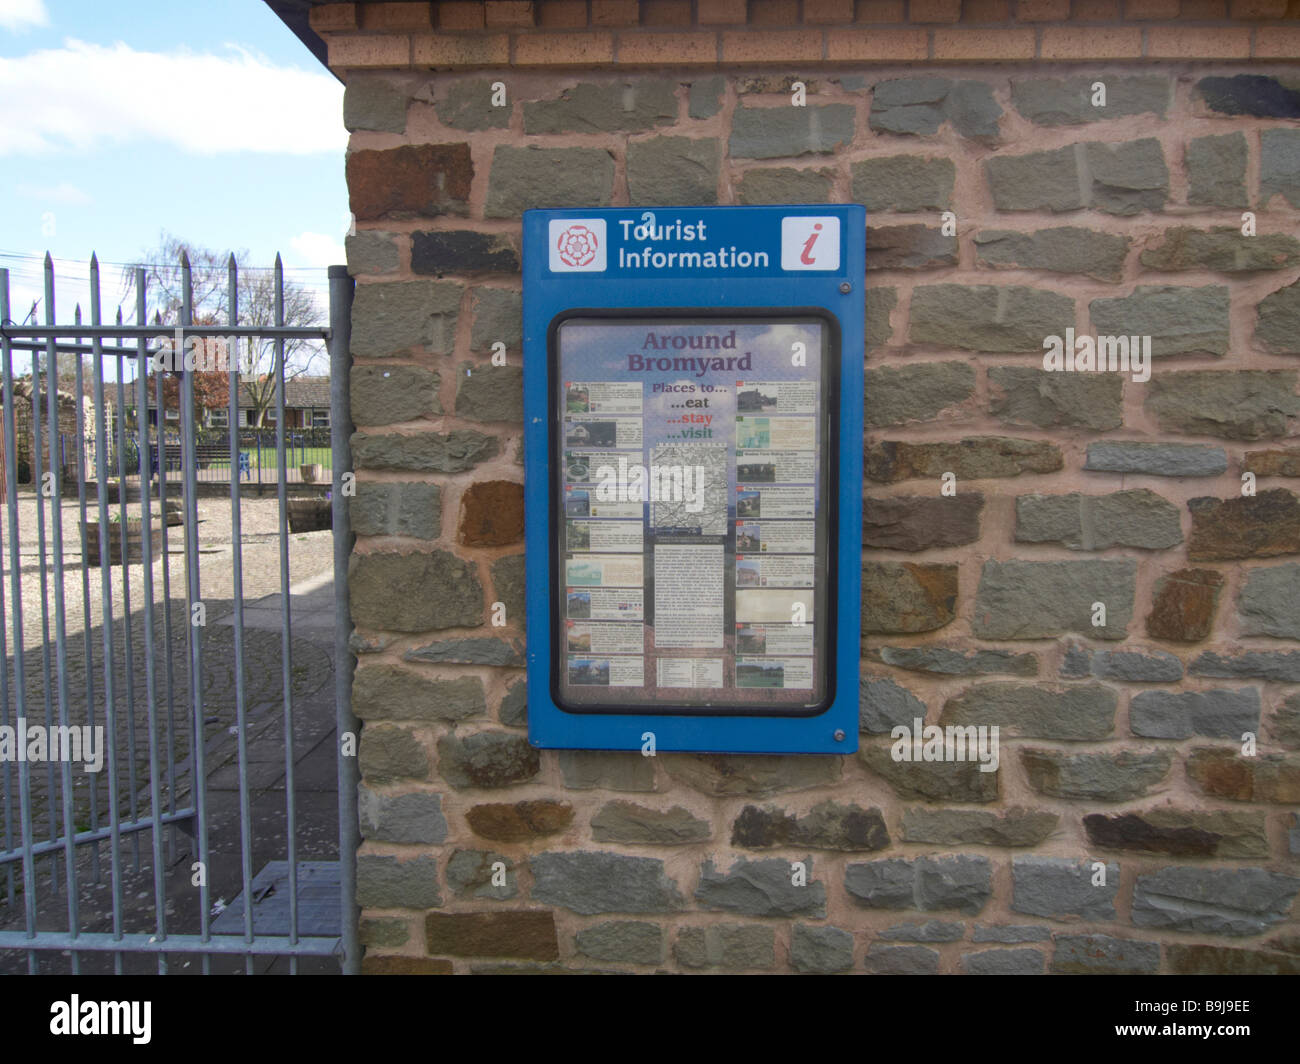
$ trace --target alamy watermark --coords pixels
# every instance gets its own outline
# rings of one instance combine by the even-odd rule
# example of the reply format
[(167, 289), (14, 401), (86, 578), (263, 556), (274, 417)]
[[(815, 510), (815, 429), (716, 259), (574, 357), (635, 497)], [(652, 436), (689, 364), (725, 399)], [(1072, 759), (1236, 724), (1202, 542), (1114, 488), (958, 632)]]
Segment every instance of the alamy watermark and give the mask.
[(1050, 335), (1044, 339), (1043, 370), (1059, 372), (1131, 372), (1134, 383), (1144, 383), (1150, 379), (1152, 338), (1148, 335), (1103, 335), (1099, 336), (1083, 335), (1076, 336), (1074, 328), (1066, 328), (1064, 336)]
[(59, 1000), (51, 1003), (49, 1031), (53, 1035), (97, 1035), (130, 1036), (134, 1044), (148, 1044), (151, 1040), (151, 1001), (110, 1001), (82, 1000), (78, 994), (71, 994), (69, 1000)]
[(704, 507), (704, 495), (707, 485), (707, 470), (701, 466), (688, 466), (672, 464), (643, 466), (620, 457), (617, 467), (603, 464), (597, 468), (594, 480), (594, 496), (597, 502), (683, 502), (687, 513), (700, 513)]
[[(232, 367), (231, 352), (238, 352), (242, 349), (238, 337), (187, 335), (183, 327), (176, 327), (173, 338), (164, 337), (160, 339), (158, 347), (151, 352), (150, 360), (155, 370), (174, 373), (183, 371), (216, 372), (229, 372)], [(246, 352), (239, 366), (242, 375), (249, 375), (255, 371), (256, 358), (251, 352)]]
[(0, 762), (43, 762), (66, 761), (83, 763), (83, 772), (98, 773), (103, 768), (105, 749), (103, 726), (76, 725), (48, 727), (40, 724), (28, 724), (26, 718), (19, 716), (16, 725), (0, 725)]
[(891, 756), (895, 762), (955, 762), (980, 761), (979, 772), (996, 772), (999, 765), (999, 726), (925, 725), (922, 718), (914, 718), (912, 727), (900, 725), (894, 727), (890, 734), (895, 741), (891, 749)]

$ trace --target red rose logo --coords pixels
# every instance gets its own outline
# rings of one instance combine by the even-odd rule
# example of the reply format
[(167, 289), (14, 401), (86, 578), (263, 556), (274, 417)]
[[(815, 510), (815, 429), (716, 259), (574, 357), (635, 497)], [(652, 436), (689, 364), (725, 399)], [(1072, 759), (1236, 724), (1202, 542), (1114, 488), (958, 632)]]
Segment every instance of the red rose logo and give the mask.
[(596, 233), (584, 225), (576, 224), (570, 226), (561, 233), (557, 242), (557, 252), (562, 262), (571, 267), (582, 267), (592, 262), (597, 255), (598, 243)]

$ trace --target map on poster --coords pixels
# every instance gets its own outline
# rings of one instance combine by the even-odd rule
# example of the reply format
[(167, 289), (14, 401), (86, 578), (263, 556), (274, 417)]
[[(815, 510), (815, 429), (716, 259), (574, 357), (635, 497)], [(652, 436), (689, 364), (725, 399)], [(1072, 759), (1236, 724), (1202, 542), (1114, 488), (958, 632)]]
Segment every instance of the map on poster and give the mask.
[(828, 467), (830, 344), (826, 323), (818, 317), (572, 318), (554, 330), (556, 505), (556, 595), (552, 620), (564, 651), (554, 693), (562, 705), (675, 712), (736, 707), (737, 711), (787, 713), (818, 706), (827, 695), (827, 599), (830, 514)]

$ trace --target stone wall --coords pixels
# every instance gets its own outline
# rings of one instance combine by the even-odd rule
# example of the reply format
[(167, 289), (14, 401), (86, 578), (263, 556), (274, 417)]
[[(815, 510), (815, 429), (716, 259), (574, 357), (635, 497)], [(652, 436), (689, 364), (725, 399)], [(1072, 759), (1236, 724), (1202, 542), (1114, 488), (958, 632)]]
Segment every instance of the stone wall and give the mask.
[[(317, 9), (316, 24), (346, 85), (347, 175), (357, 230), (346, 246), (357, 285), (353, 324), (356, 494), (351, 582), (362, 781), (358, 882), (366, 972), (454, 972), (550, 969), (919, 972), (1300, 972), (1294, 905), (1300, 872), (1300, 239), (1300, 40), (1283, 4), (1191, 4), (1193, 21), (1173, 25), (1177, 2), (1073, 5), (1084, 24), (1046, 26), (1068, 3), (910, 3), (917, 53), (849, 54), (833, 42), (888, 40), (861, 28), (873, 12), (903, 24), (903, 4), (592, 3), (338, 5)], [(868, 211), (866, 455), (861, 754), (845, 758), (537, 752), (527, 744), (523, 623), (520, 212), (529, 207), (793, 202), (863, 202)], [(1001, 766), (893, 760), (890, 728), (914, 720), (1000, 726)], [(1151, 376), (1044, 370), (1043, 339), (1065, 332), (1151, 336)], [(942, 35), (1031, 43), (1023, 63), (988, 64)], [(622, 70), (600, 51), (614, 9), (625, 12), (616, 40)], [(678, 53), (700, 34), (716, 43), (692, 61)], [(708, 19), (724, 7), (740, 28), (719, 31)], [(1169, 53), (1180, 28), (1203, 43)], [(509, 367), (488, 362), (495, 341), (506, 343)]]

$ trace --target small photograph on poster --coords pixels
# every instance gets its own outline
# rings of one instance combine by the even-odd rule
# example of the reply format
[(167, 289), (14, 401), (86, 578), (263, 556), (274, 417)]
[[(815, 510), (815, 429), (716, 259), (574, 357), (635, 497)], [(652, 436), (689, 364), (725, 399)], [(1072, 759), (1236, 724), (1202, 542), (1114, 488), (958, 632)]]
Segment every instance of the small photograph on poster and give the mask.
[(735, 666), (736, 686), (740, 688), (811, 689), (813, 679), (811, 658), (746, 658), (737, 656)]
[(738, 451), (736, 456), (737, 479), (741, 482), (772, 483), (814, 483), (816, 456), (813, 452), (783, 451), (750, 452)]
[(817, 384), (812, 381), (736, 381), (737, 400), (736, 407), (738, 414), (815, 414), (817, 410)]
[(638, 555), (576, 555), (565, 562), (565, 585), (572, 587), (643, 587), (642, 558)]
[(565, 413), (570, 414), (641, 414), (643, 409), (642, 386), (639, 382), (565, 382)]
[(591, 623), (577, 622), (570, 620), (565, 625), (568, 652), (579, 654), (638, 654), (644, 651), (643, 625), (634, 623)]
[[(610, 483), (616, 476), (620, 460), (626, 466), (628, 454), (618, 452), (574, 449), (565, 451), (565, 479), (571, 483), (597, 486)], [(594, 498), (598, 501), (606, 497), (613, 497), (613, 492), (594, 490)]]
[(759, 524), (751, 522), (737, 523), (737, 553), (813, 554), (815, 550), (815, 525), (813, 521), (768, 520)]
[(564, 510), (566, 518), (606, 518), (639, 519), (643, 517), (644, 503), (637, 501), (627, 501), (611, 500), (611, 493), (603, 491), (598, 487), (565, 485), (564, 494)]
[(642, 686), (644, 669), (643, 657), (598, 657), (572, 656), (567, 659), (567, 680), (571, 686)]
[(766, 627), (761, 625), (748, 625), (738, 624), (736, 636), (736, 653), (747, 655), (761, 655), (766, 654)]
[(814, 591), (793, 589), (789, 590), (736, 590), (735, 618), (737, 622), (765, 622), (788, 623), (800, 619), (806, 623), (813, 619)]
[(738, 554), (736, 558), (736, 588), (769, 587), (812, 587), (814, 583), (814, 559), (812, 555), (777, 555), (758, 558)]
[(565, 418), (563, 446), (573, 448), (641, 449), (642, 445), (642, 418), (624, 417), (604, 419), (570, 417)]
[(565, 412), (569, 414), (582, 414), (590, 412), (590, 392), (589, 387), (586, 383), (567, 382), (565, 388)]
[(572, 520), (567, 523), (566, 536), (566, 550), (573, 552), (618, 553), (640, 553), (644, 548), (643, 526), (640, 522), (612, 520)]
[(741, 450), (786, 450), (811, 451), (815, 449), (816, 433), (816, 419), (811, 417), (767, 417), (737, 416), (736, 421), (736, 449)]
[(565, 498), (565, 515), (569, 518), (589, 517), (591, 512), (590, 505), (590, 494), (587, 490), (571, 489), (566, 489)]
[(573, 620), (622, 621), (642, 621), (644, 617), (643, 591), (639, 588), (617, 589), (581, 589), (569, 588), (566, 593), (566, 616)]
[(813, 518), (815, 514), (815, 492), (813, 486), (778, 486), (770, 487), (741, 483), (737, 487), (736, 515), (738, 519), (762, 518), (766, 519), (791, 518)]
[(736, 588), (749, 587), (761, 587), (761, 567), (758, 559), (746, 560), (738, 556), (736, 560)]
[(813, 624), (798, 625), (769, 623), (771, 624), (736, 624), (736, 653), (740, 655), (812, 655), (814, 651)]
[(691, 658), (659, 658), (656, 663), (657, 678), (657, 686), (661, 688), (720, 688), (724, 686), (723, 658)]
[(737, 657), (736, 662), (736, 688), (785, 688), (784, 665), (783, 661), (764, 659), (745, 659)]
[(566, 614), (569, 618), (578, 619), (591, 619), (591, 598), (592, 594), (590, 590), (578, 591), (569, 590), (566, 595)]

